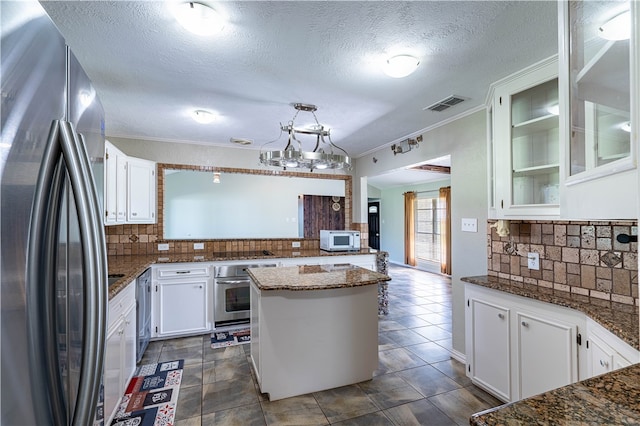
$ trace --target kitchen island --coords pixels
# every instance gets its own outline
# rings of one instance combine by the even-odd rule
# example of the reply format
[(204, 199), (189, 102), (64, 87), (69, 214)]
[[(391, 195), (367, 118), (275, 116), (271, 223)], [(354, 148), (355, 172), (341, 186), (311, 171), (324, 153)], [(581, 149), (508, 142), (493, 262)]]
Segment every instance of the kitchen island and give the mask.
[(348, 264), (334, 265), (309, 265), (274, 268), (253, 268), (248, 270), (251, 281), (251, 358), (261, 392), (269, 394), (270, 401), (343, 386), (371, 379), (378, 366), (378, 315), (377, 305), (378, 283), (390, 280), (389, 276)]

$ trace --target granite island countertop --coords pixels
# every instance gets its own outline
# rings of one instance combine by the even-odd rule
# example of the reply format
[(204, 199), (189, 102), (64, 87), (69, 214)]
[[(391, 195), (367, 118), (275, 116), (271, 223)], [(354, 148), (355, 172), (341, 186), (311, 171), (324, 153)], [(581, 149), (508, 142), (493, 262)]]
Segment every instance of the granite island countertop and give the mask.
[(112, 298), (149, 267), (153, 264), (176, 263), (205, 262), (242, 260), (262, 260), (288, 258), (323, 257), (377, 254), (382, 252), (371, 249), (362, 249), (358, 251), (330, 252), (317, 249), (307, 250), (272, 250), (265, 254), (260, 250), (229, 252), (200, 253), (196, 252), (186, 253), (174, 253), (147, 255), (129, 255), (108, 256), (108, 275), (119, 275), (118, 280), (109, 286), (108, 293), (110, 299)]
[(363, 286), (376, 284), (380, 282), (391, 280), (389, 276), (350, 264), (332, 264), (328, 265), (305, 265), (274, 268), (251, 268), (247, 270), (249, 275), (258, 288), (262, 291), (281, 290), (303, 291), (308, 290), (322, 290)]

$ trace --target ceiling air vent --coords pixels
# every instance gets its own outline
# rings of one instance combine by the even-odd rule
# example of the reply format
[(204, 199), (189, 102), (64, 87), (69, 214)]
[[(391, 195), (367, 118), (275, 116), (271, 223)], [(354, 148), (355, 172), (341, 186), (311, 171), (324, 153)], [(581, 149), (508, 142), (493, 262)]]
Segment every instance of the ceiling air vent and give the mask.
[(466, 99), (456, 95), (452, 95), (427, 107), (423, 108), (423, 110), (429, 110), (439, 112), (449, 108), (455, 105), (464, 101)]

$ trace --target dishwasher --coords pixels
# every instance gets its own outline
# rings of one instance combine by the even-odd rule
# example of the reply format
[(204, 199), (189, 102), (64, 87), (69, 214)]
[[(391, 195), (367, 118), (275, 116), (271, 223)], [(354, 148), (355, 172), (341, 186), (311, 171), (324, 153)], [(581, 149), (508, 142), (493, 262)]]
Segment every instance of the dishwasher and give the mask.
[(269, 267), (274, 267), (278, 265), (274, 264), (251, 265), (243, 264), (237, 265), (219, 266), (215, 268), (214, 279), (214, 320), (215, 328), (240, 324), (247, 324), (250, 320), (250, 280), (247, 270), (248, 268)]
[(137, 278), (136, 287), (136, 314), (137, 320), (136, 343), (136, 363), (140, 361), (149, 343), (151, 335), (151, 269), (149, 268)]

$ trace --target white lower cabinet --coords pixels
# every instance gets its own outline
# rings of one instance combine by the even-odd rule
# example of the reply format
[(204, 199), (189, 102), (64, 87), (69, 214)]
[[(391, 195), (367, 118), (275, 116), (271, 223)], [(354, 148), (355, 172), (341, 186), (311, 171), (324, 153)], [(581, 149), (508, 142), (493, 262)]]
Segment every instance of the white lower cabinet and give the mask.
[(109, 301), (108, 314), (108, 322), (103, 381), (104, 387), (104, 413), (109, 425), (114, 414), (120, 397), (124, 394), (127, 384), (134, 372), (136, 365), (136, 315), (135, 282), (132, 282), (124, 289)]
[(195, 264), (176, 264), (153, 267), (153, 285), (154, 291), (152, 313), (152, 338), (202, 333), (209, 332), (212, 328), (211, 308), (212, 286), (211, 265), (204, 263)]
[(470, 316), (470, 325), (468, 329), (471, 336), (472, 345), (468, 355), (468, 364), (473, 367), (470, 372), (473, 380), (505, 401), (511, 400), (511, 369), (509, 327), (510, 329), (510, 310), (506, 307), (482, 300), (474, 298), (469, 300)]
[(585, 328), (584, 315), (570, 309), (528, 299), (466, 283), (465, 292), (467, 303), (465, 319), (468, 332), (466, 337), (467, 357), (467, 374), (474, 383), (506, 402), (514, 401), (578, 381), (578, 353), (583, 350), (578, 341), (578, 333)]
[(588, 370), (587, 377), (590, 377), (602, 374), (640, 362), (640, 352), (629, 345), (589, 318), (587, 320), (587, 345), (588, 349), (587, 362)]
[(574, 323), (565, 323), (545, 314), (533, 315), (517, 313), (518, 328), (517, 351), (518, 356), (517, 369), (519, 373), (519, 398), (525, 398), (548, 390), (566, 385), (578, 380), (577, 371), (577, 342), (575, 336), (578, 326)]

